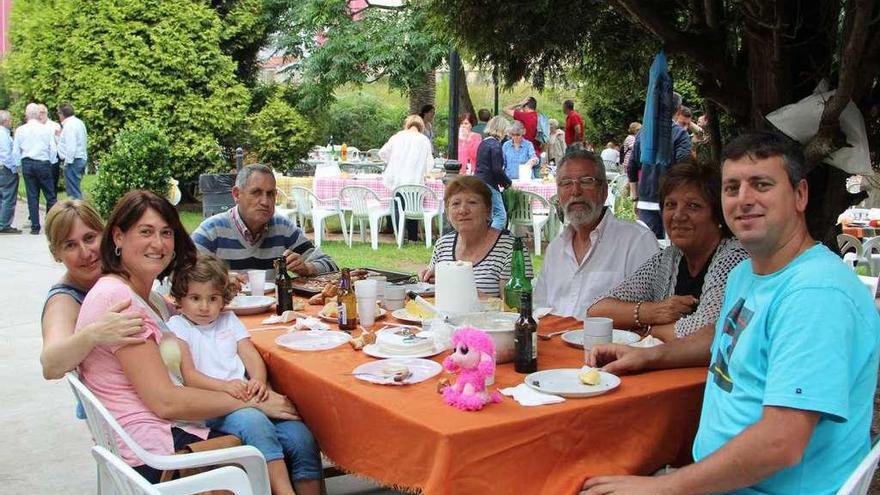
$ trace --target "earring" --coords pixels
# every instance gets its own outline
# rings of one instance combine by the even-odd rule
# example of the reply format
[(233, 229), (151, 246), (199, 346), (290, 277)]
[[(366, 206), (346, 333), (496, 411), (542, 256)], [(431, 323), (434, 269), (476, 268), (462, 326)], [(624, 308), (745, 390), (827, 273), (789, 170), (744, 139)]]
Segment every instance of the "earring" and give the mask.
[(174, 260), (176, 256), (176, 251), (172, 251), (172, 254), (171, 259)]
[(119, 246), (116, 246), (114, 250), (114, 254), (118, 257), (120, 256), (120, 250)]

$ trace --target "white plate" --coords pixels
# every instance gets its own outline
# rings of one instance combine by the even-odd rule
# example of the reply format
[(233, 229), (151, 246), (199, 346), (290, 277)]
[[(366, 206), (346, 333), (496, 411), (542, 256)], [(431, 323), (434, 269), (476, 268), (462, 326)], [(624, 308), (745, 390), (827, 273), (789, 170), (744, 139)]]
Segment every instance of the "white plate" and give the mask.
[[(637, 334), (630, 331), (614, 329), (612, 335), (612, 343), (627, 345), (638, 342), (642, 338)], [(562, 340), (568, 344), (579, 348), (583, 348), (583, 330), (573, 330), (562, 334)]]
[(270, 308), (276, 302), (275, 298), (267, 296), (252, 296), (238, 295), (232, 299), (226, 308), (233, 311), (237, 315), (246, 315), (262, 313)]
[[(338, 318), (325, 315), (323, 312), (319, 312), (317, 316), (322, 320), (327, 322), (334, 323), (338, 323)], [(387, 313), (385, 309), (377, 307), (377, 311), (375, 319), (383, 318)]]
[(415, 282), (417, 283), (408, 284), (404, 285), (406, 292), (415, 292), (420, 295), (425, 294), (434, 294), (435, 290), (435, 285), (425, 282)]
[(412, 323), (417, 323), (421, 324), (429, 318), (424, 319), (418, 316), (410, 314), (405, 308), (401, 308), (392, 312), (392, 316), (397, 319), (405, 322)]
[(305, 331), (297, 331), (281, 335), (276, 340), (276, 344), (289, 349), (303, 351), (318, 351), (332, 349), (350, 341), (352, 336), (347, 333), (339, 331), (317, 331), (307, 330)]
[[(433, 356), (445, 351), (447, 349), (441, 344), (435, 341), (433, 350), (423, 352), (423, 353), (407, 355), (399, 355), (389, 354), (382, 352), (377, 343), (366, 345), (363, 349), (364, 353), (373, 357), (386, 359), (389, 358), (424, 358)], [(420, 333), (433, 338), (433, 332), (422, 332)], [(389, 330), (379, 330), (379, 332), (387, 331)]]
[(600, 370), (600, 383), (596, 385), (584, 385), (577, 376), (583, 370), (579, 368), (569, 368), (567, 369), (556, 369), (540, 371), (527, 375), (524, 381), (526, 385), (540, 392), (566, 397), (577, 398), (590, 397), (603, 394), (610, 391), (619, 386), (621, 382), (619, 377)]
[[(361, 365), (354, 369), (352, 373), (357, 379), (373, 383), (387, 385), (398, 385), (418, 383), (424, 381), (437, 375), (442, 371), (442, 366), (437, 362), (425, 359), (417, 358), (394, 358), (368, 362)], [(413, 373), (410, 377), (400, 382), (393, 381), (392, 377), (382, 378), (387, 375), (383, 372), (383, 368), (392, 364), (405, 366)]]
[[(264, 285), (264, 293), (274, 292), (276, 288), (276, 284), (272, 282), (266, 282)], [(251, 292), (249, 283), (243, 283), (241, 289), (243, 293), (250, 295)]]

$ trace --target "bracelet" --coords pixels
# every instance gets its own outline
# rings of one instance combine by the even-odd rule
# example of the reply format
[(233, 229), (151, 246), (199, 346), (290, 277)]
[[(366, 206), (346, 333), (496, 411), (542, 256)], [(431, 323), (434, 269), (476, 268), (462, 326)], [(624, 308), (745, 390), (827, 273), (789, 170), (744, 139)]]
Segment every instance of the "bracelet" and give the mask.
[(644, 301), (640, 301), (638, 302), (637, 302), (634, 308), (633, 313), (635, 323), (635, 327), (640, 330), (643, 326), (643, 325), (640, 320), (640, 308), (643, 302)]

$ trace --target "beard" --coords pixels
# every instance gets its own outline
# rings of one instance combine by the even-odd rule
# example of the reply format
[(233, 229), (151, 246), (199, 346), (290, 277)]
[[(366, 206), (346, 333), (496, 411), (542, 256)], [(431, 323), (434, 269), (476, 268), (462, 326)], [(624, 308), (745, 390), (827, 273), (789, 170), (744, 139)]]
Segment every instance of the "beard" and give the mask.
[[(566, 217), (573, 226), (579, 226), (592, 224), (597, 222), (601, 215), (604, 207), (597, 202), (583, 196), (576, 197), (572, 197), (569, 201), (565, 203), (565, 213)], [(579, 203), (583, 205), (582, 209), (571, 210), (570, 208), (573, 203)]]

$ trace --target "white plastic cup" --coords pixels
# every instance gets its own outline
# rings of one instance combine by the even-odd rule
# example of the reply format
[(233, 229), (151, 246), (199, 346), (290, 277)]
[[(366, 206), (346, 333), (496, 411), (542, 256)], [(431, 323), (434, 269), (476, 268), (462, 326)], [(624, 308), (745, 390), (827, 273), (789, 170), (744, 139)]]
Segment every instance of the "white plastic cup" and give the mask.
[(385, 287), (384, 296), (384, 305), (386, 310), (391, 311), (401, 309), (405, 306), (406, 294), (406, 287), (402, 285), (396, 285), (388, 283)]
[(375, 280), (377, 283), (377, 290), (376, 297), (377, 295), (377, 300), (382, 301), (384, 300), (384, 295), (385, 287), (387, 283), (387, 276), (375, 275), (367, 277), (367, 280)]
[(376, 306), (377, 300), (375, 296), (371, 297), (363, 297), (357, 296), (357, 302), (358, 320), (361, 325), (366, 328), (372, 327), (375, 322), (376, 312)]
[(265, 292), (266, 273), (265, 270), (250, 270), (247, 272), (251, 295), (256, 296), (263, 296)]
[(366, 280), (359, 280), (355, 281), (353, 285), (357, 298), (366, 297), (370, 297), (374, 299), (378, 298), (378, 294), (377, 281), (368, 279)]
[(602, 317), (587, 317), (584, 321), (584, 338), (583, 345), (585, 353), (585, 362), (588, 357), (593, 347), (600, 344), (607, 344), (612, 342), (613, 324), (613, 319)]

